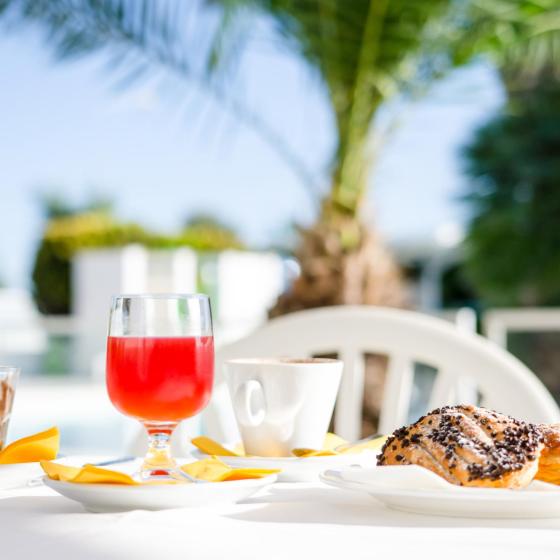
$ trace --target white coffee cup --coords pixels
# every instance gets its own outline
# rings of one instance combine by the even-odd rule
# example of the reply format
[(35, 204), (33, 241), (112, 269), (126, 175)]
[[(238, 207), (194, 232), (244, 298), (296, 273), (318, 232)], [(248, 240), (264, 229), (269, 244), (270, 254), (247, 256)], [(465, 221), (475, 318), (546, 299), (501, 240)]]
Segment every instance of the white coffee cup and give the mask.
[(225, 375), (245, 451), (248, 455), (267, 456), (289, 456), (294, 448), (321, 449), (333, 411), (343, 368), (343, 361), (323, 358), (300, 359), (284, 358), (232, 359), (225, 364)]

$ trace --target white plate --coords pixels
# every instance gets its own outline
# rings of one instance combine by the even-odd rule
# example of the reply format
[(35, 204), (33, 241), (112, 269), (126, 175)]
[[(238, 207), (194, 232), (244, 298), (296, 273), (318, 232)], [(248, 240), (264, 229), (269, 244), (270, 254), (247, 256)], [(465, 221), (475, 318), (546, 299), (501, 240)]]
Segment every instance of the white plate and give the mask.
[(44, 479), (45, 484), (63, 496), (80, 503), (90, 512), (106, 512), (127, 511), (137, 509), (157, 510), (175, 508), (196, 507), (220, 504), (235, 503), (248, 497), (276, 481), (276, 474), (259, 479), (253, 479), (212, 483), (132, 486), (105, 484), (82, 484), (52, 480), (46, 477)]
[[(557, 486), (537, 481), (530, 484), (526, 489), (518, 490), (459, 487), (448, 483), (428, 470), (414, 466), (401, 467), (397, 466), (365, 469), (349, 469), (322, 473), (320, 477), (324, 483), (339, 488), (368, 494), (390, 508), (407, 512), (444, 516), (478, 518), (560, 518), (560, 490)], [(412, 477), (418, 477), (416, 488), (411, 487)], [(399, 487), (398, 478), (403, 478)]]
[[(282, 471), (278, 475), (278, 480), (282, 482), (308, 482), (317, 481), (320, 473), (328, 469), (349, 467), (353, 465), (362, 466), (368, 466), (375, 465), (378, 451), (366, 450), (360, 453), (335, 455), (331, 456), (302, 458), (294, 457), (245, 457), (219, 456), (219, 459), (234, 468), (249, 468), (278, 469)], [(191, 454), (199, 460), (209, 456), (197, 449), (196, 449)]]

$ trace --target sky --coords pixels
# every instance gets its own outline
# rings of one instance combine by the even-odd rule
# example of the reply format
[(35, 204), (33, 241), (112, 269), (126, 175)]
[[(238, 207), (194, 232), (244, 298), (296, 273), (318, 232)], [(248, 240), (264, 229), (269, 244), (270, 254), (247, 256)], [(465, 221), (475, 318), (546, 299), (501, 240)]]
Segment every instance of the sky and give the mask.
[[(297, 174), (263, 137), (196, 86), (183, 80), (149, 81), (130, 88), (121, 88), (100, 57), (85, 58), (70, 62), (57, 62), (36, 29), (0, 34), (0, 282), (15, 287), (28, 287), (32, 260), (44, 223), (39, 202), (41, 193), (54, 193), (77, 203), (86, 202), (94, 195), (112, 199), (118, 216), (164, 232), (173, 232), (193, 213), (208, 212), (232, 224), (249, 244), (260, 247), (282, 240), (292, 223), (310, 223), (317, 207)], [(398, 127), (383, 147), (374, 173), (365, 215), (390, 241), (431, 241), (443, 227), (464, 222), (467, 212), (458, 199), (465, 183), (461, 173), (460, 149), (477, 126), (492, 115), (503, 101), (503, 94), (494, 71), (482, 63), (455, 72), (437, 85), (422, 99), (398, 108)], [(299, 59), (266, 49), (248, 53), (239, 72), (234, 94), (281, 135), (314, 174), (318, 191), (328, 186), (328, 163), (334, 144), (332, 117), (318, 79)]]

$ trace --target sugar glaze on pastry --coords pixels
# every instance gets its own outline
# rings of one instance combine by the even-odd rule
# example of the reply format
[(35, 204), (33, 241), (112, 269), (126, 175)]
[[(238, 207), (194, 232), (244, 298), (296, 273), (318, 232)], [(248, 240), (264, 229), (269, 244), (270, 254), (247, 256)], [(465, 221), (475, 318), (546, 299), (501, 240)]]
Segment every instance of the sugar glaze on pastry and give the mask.
[(528, 485), (536, 475), (544, 440), (541, 429), (536, 425), (519, 421), (511, 417), (487, 409), (469, 405), (449, 406), (434, 410), (410, 426), (398, 429), (388, 439), (378, 456), (378, 465), (397, 465), (416, 464), (431, 470), (453, 484), (465, 486), (508, 488), (522, 488)]

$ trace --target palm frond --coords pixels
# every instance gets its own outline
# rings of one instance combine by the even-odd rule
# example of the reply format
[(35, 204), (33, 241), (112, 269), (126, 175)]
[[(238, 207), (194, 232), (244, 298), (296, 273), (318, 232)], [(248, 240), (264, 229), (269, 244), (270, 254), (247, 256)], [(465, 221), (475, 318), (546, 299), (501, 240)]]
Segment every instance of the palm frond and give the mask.
[(240, 120), (259, 134), (264, 141), (284, 159), (297, 176), (312, 201), (316, 202), (316, 177), (296, 150), (262, 115), (256, 112), (241, 98), (235, 96), (223, 81), (217, 79), (221, 74), (231, 69), (242, 53), (242, 2), (231, 0), (216, 1), (206, 0), (187, 2), (183, 0), (0, 0), (0, 17), (8, 28), (30, 22), (39, 26), (58, 58), (69, 59), (100, 52), (107, 55), (109, 68), (118, 74), (120, 84), (129, 85), (138, 80), (152, 76), (154, 68), (164, 68), (186, 80), (190, 85), (209, 93), (224, 107), (233, 111)]
[(512, 92), (532, 86), (539, 81), (539, 77), (543, 74), (560, 76), (560, 6), (556, 0), (471, 0), (464, 8), (449, 24), (445, 39), (448, 50), (455, 63), (462, 63), (480, 54), (487, 55), (501, 71), (507, 88)]

